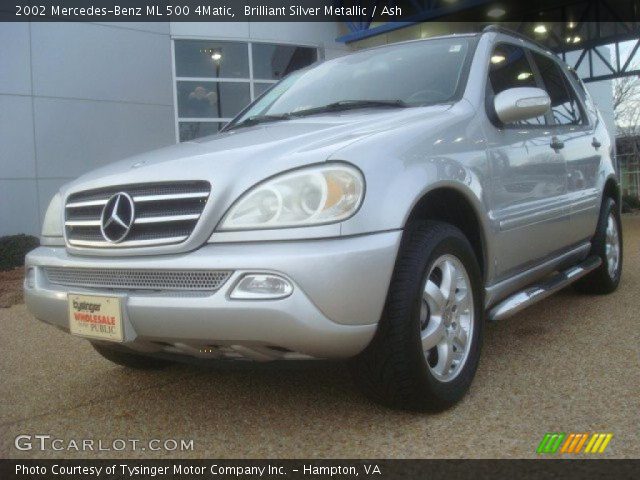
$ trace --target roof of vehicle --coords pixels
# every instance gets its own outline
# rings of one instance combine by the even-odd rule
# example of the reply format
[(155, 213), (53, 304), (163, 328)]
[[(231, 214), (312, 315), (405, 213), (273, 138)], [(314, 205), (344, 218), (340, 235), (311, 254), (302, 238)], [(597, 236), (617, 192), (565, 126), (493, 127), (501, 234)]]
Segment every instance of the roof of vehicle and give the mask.
[(375, 46), (357, 51), (360, 52), (395, 46), (420, 42), (427, 42), (431, 40), (451, 38), (478, 37), (486, 33), (498, 33), (516, 38), (536, 46), (546, 52), (549, 52), (549, 48), (537, 41), (525, 35), (501, 26), (492, 24), (486, 27), (480, 32), (458, 33), (434, 36), (432, 37), (416, 39)]
[(520, 33), (501, 26), (492, 24), (484, 28), (480, 34), (487, 33), (500, 33), (509, 36), (515, 37), (526, 42), (530, 43), (547, 52), (549, 51), (549, 48), (541, 43), (525, 35)]

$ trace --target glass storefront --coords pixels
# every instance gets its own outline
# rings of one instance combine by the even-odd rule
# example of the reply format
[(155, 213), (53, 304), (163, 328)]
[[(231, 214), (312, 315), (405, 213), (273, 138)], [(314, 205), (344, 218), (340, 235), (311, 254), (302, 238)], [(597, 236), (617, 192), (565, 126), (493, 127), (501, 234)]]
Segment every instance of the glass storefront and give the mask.
[(215, 133), (254, 99), (262, 94), (280, 79), (291, 72), (314, 63), (318, 58), (317, 48), (302, 46), (249, 42), (174, 39), (177, 116), (180, 141), (186, 141)]

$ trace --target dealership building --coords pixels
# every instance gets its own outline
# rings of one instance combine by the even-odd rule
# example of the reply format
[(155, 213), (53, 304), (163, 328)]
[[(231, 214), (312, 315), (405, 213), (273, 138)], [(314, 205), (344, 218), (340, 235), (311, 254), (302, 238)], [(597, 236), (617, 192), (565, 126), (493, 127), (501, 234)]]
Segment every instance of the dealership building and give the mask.
[[(444, 23), (415, 23), (398, 28), (382, 28), (360, 33), (343, 22), (223, 23), (106, 23), (34, 22), (0, 24), (0, 206), (0, 236), (19, 233), (38, 234), (47, 203), (61, 185), (96, 167), (142, 152), (214, 133), (251, 101), (289, 72), (319, 60), (330, 59), (360, 48), (460, 31), (470, 27)], [(587, 84), (612, 130), (613, 124), (611, 77)], [(583, 62), (577, 73), (590, 76), (596, 80), (602, 65)], [(609, 48), (599, 46), (601, 54), (608, 59)], [(575, 60), (580, 52), (568, 53), (567, 61)]]

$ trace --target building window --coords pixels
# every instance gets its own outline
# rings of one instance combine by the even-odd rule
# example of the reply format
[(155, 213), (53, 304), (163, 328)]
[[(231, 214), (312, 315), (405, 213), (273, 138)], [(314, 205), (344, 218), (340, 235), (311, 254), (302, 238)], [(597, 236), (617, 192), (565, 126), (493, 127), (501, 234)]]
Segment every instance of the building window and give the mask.
[(304, 67), (316, 61), (317, 57), (316, 49), (286, 45), (262, 44), (253, 44), (253, 74), (256, 79), (279, 80), (291, 72)]
[(209, 40), (189, 40), (175, 39), (174, 44), (174, 52), (177, 129), (179, 142), (186, 141), (216, 133), (221, 128), (253, 100), (270, 88), (280, 79), (291, 72), (309, 65), (318, 60), (318, 52), (316, 48), (303, 46)]

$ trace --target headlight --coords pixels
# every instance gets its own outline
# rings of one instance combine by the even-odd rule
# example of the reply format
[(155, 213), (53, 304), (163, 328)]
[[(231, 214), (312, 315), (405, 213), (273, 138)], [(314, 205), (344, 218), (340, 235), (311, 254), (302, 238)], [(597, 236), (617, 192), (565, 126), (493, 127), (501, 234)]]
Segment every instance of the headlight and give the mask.
[(52, 198), (45, 215), (41, 234), (44, 237), (63, 237), (62, 212), (62, 196), (58, 193)]
[(306, 226), (338, 222), (350, 217), (357, 211), (363, 198), (364, 190), (364, 180), (361, 173), (356, 168), (340, 164), (328, 164), (293, 171), (280, 175), (254, 187), (240, 197), (224, 217), (220, 226), (220, 230), (237, 230), (260, 229)]

